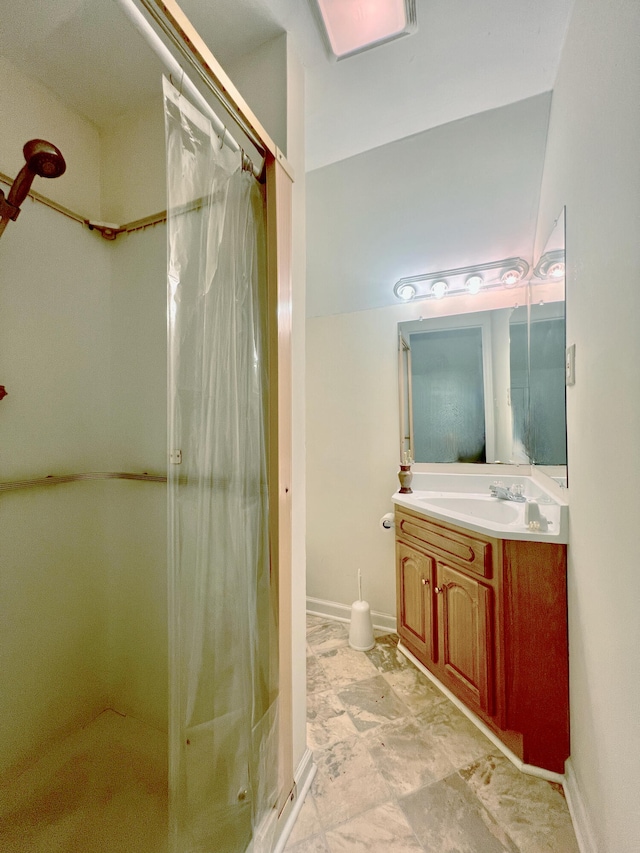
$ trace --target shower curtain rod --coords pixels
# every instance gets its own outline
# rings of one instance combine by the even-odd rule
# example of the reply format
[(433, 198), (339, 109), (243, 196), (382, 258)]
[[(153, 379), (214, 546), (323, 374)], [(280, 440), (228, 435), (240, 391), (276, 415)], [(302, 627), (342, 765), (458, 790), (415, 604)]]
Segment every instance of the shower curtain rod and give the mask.
[[(251, 164), (251, 170), (256, 178), (260, 179), (263, 171), (264, 159), (259, 168), (254, 164), (188, 76), (178, 61), (153, 28), (134, 0), (115, 0), (129, 19), (170, 73), (175, 76), (174, 85), (181, 91), (185, 90), (189, 97), (204, 111), (222, 142), (235, 152), (241, 151)], [(174, 30), (174, 20), (169, 21), (166, 16), (168, 12), (166, 4), (160, 4), (161, 10), (153, 3), (148, 0), (140, 0), (140, 4), (147, 12), (189, 65), (198, 75), (218, 101), (230, 114), (263, 158), (266, 152), (264, 144), (253, 128), (237, 111), (234, 104), (210, 76), (193, 52), (193, 45), (185, 41), (180, 32)]]
[[(97, 230), (107, 239), (113, 239), (121, 233), (130, 233), (167, 221), (167, 211), (165, 210), (131, 222), (120, 225), (101, 223), (87, 218), (35, 191), (29, 190), (28, 197), (41, 204), (92, 230)], [(203, 199), (198, 199), (189, 205), (185, 205), (183, 209), (176, 211), (176, 215), (202, 207)], [(13, 179), (0, 171), (0, 182), (9, 186), (13, 184)]]
[[(168, 216), (167, 211), (163, 210), (134, 221), (120, 225), (112, 223), (104, 223), (86, 218), (35, 191), (29, 190), (28, 197), (80, 224), (86, 226), (91, 230), (97, 230), (105, 239), (113, 240), (121, 233), (131, 233), (166, 222)], [(178, 216), (201, 208), (206, 202), (209, 197), (200, 197), (175, 209), (174, 215)], [(0, 171), (0, 182), (12, 186), (13, 179)]]
[[(84, 217), (42, 195), (36, 191), (30, 190), (28, 195), (31, 199), (40, 203), (52, 209), (81, 224), (85, 224), (87, 221)], [(14, 183), (14, 178), (0, 172), (0, 182), (10, 186)]]

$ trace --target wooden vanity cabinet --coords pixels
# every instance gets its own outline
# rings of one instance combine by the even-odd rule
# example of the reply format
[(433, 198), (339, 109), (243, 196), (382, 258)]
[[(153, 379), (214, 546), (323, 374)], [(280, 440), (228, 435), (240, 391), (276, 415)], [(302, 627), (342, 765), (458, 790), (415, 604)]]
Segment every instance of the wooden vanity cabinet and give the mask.
[(491, 587), (442, 562), (437, 562), (436, 615), (438, 630), (438, 656), (434, 663), (441, 680), (449, 685), (455, 685), (455, 692), (474, 710), (481, 710), (489, 714), (493, 714), (495, 703), (494, 662), (495, 626), (493, 614), (493, 593)]
[(435, 677), (471, 709), (523, 762), (560, 773), (569, 754), (568, 708), (568, 660), (566, 606), (566, 545), (496, 539), (397, 507), (396, 512), (397, 598), (398, 633), (403, 644)]

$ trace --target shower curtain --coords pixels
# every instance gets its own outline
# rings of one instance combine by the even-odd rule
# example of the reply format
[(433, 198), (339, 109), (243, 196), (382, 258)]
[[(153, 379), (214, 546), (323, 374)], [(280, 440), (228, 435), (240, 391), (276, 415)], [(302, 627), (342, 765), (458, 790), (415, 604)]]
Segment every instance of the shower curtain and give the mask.
[(251, 173), (242, 169), (242, 155), (224, 146), (206, 118), (164, 80), (168, 189), (169, 501), (170, 712), (170, 853), (267, 853), (272, 847), (278, 798), (278, 743), (277, 600), (270, 575), (267, 484), (267, 383), (265, 341), (266, 287), (265, 213), (262, 189)]

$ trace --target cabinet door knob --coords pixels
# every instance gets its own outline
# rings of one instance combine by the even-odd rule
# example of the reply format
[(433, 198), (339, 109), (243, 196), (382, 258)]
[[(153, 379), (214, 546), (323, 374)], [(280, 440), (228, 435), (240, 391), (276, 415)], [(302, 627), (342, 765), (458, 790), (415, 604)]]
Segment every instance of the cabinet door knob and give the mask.
[(429, 585), (429, 580), (426, 578), (422, 578), (422, 585), (426, 585), (425, 586)]
[(444, 591), (444, 587), (440, 587), (436, 586), (435, 588), (435, 592), (436, 594), (440, 594)]

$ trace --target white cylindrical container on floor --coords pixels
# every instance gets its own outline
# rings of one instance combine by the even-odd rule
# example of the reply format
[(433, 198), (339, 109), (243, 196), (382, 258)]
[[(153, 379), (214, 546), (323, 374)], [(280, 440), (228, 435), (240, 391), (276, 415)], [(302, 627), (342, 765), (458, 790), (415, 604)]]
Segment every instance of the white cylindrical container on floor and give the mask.
[(369, 603), (362, 599), (362, 576), (360, 568), (358, 571), (358, 587), (359, 599), (352, 604), (351, 613), (351, 620), (349, 636), (349, 644), (354, 650), (363, 651), (367, 651), (373, 648), (375, 644)]
[(363, 651), (367, 651), (373, 648), (375, 644), (370, 609), (368, 602), (362, 600), (358, 600), (353, 602), (351, 610), (351, 619), (349, 635), (349, 644), (354, 650)]

